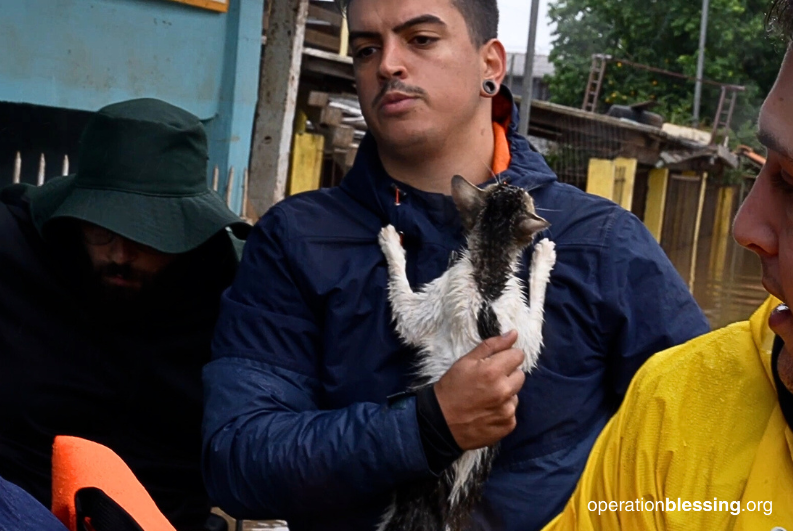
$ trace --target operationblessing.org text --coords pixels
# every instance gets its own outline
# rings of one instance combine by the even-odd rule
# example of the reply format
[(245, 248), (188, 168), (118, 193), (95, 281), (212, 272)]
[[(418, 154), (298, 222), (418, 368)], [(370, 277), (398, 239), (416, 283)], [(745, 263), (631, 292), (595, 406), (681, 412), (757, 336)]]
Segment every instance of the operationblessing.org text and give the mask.
[(661, 511), (672, 512), (678, 511), (687, 512), (729, 512), (736, 516), (743, 512), (762, 512), (766, 515), (772, 515), (772, 501), (728, 501), (715, 498), (711, 500), (697, 501), (682, 500), (678, 498), (675, 500), (667, 498), (663, 500), (646, 500), (642, 498), (629, 501), (589, 501), (587, 507), (590, 512), (596, 511), (600, 514), (607, 512), (657, 512)]

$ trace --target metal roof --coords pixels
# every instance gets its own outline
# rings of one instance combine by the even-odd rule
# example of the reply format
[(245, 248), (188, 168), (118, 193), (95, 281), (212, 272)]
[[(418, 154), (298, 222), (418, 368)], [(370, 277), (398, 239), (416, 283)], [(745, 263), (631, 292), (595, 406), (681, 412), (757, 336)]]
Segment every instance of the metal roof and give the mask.
[[(533, 72), (533, 78), (541, 78), (547, 75), (553, 75), (555, 72), (554, 64), (549, 61), (549, 56), (537, 54), (534, 59)], [(520, 79), (524, 74), (526, 54), (511, 52), (507, 54), (507, 76), (512, 68), (513, 76)]]

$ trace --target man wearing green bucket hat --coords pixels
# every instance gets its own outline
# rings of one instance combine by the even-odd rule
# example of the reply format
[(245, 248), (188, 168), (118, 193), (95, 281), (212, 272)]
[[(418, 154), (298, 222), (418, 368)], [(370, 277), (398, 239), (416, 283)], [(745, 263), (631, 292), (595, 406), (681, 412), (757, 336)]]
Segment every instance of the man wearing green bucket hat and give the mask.
[(77, 174), (54, 179), (39, 188), (14, 184), (0, 193), (0, 476), (21, 487), (49, 507), (51, 495), (51, 448), (55, 435), (75, 435), (109, 446), (127, 463), (167, 517), (179, 531), (204, 528), (211, 507), (200, 474), (201, 368), (210, 358), (210, 342), (221, 294), (236, 274), (238, 238), (245, 236), (247, 227), (207, 185), (207, 137), (200, 121), (188, 112), (158, 100), (140, 99), (107, 106), (93, 116), (82, 135)]

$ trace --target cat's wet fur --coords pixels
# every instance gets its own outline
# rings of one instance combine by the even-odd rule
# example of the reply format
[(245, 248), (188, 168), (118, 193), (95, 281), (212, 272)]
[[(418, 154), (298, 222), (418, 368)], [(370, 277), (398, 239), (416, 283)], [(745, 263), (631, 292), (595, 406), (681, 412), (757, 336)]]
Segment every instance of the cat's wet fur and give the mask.
[[(419, 366), (414, 388), (433, 384), (460, 358), (485, 339), (512, 329), (519, 331), (515, 347), (523, 350), (526, 356), (522, 369), (528, 372), (533, 368), (542, 345), (542, 326), (545, 291), (556, 257), (553, 243), (545, 239), (535, 245), (530, 272), (528, 304), (524, 295), (524, 285), (515, 274), (524, 250), (549, 223), (535, 213), (533, 200), (525, 190), (500, 182), (481, 190), (458, 175), (452, 179), (452, 195), (467, 233), (467, 248), (442, 276), (415, 292), (411, 290), (405, 274), (405, 255), (395, 228), (389, 225), (382, 230), (379, 241), (389, 265), (389, 299), (397, 331), (406, 343), (420, 348)], [(466, 528), (472, 510), (479, 500), (496, 452), (496, 446), (466, 452), (437, 478), (430, 478), (402, 486), (394, 493), (394, 501), (384, 515), (378, 531), (460, 531)]]

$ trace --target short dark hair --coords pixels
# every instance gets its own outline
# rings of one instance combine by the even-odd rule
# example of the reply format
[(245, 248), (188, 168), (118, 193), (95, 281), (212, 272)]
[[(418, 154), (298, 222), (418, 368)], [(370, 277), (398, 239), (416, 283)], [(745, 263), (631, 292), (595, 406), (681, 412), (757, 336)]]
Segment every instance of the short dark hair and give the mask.
[(793, 41), (793, 0), (773, 0), (768, 13), (766, 21), (769, 26), (782, 32), (788, 40)]
[[(478, 47), (480, 47), (492, 39), (497, 38), (499, 15), (497, 0), (451, 0), (452, 4), (461, 12), (465, 20), (472, 42)], [(347, 11), (352, 0), (336, 0), (342, 13), (346, 15)]]

